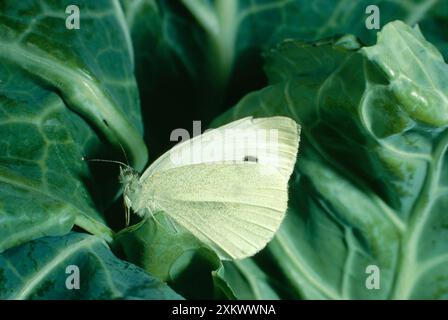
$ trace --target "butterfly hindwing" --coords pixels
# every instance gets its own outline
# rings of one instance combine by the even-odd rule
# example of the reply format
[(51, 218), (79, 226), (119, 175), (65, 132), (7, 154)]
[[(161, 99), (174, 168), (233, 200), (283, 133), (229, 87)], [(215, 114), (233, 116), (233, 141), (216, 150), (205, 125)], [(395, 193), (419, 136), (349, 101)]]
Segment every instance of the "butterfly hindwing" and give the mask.
[(265, 172), (260, 164), (240, 165), (222, 164), (210, 164), (206, 165), (196, 165), (174, 168), (153, 175), (147, 182), (147, 187), (155, 188), (154, 198), (159, 207), (163, 211), (176, 222), (191, 232), (198, 238), (212, 247), (224, 259), (238, 259), (252, 255), (262, 249), (274, 235), (284, 217), (287, 205), (287, 183), (281, 174), (273, 170)]

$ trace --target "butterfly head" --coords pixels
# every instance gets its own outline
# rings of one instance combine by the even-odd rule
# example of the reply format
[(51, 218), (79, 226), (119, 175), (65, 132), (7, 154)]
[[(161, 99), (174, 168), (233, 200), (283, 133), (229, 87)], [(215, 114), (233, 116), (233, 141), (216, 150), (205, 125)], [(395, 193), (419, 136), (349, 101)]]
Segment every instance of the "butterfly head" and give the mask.
[(134, 207), (137, 194), (139, 194), (140, 185), (139, 182), (139, 173), (130, 167), (120, 167), (120, 181), (124, 186), (124, 197), (125, 205), (127, 210)]
[(124, 184), (125, 186), (129, 185), (136, 180), (138, 180), (138, 172), (133, 169), (133, 168), (127, 166), (125, 167), (120, 167), (120, 183)]

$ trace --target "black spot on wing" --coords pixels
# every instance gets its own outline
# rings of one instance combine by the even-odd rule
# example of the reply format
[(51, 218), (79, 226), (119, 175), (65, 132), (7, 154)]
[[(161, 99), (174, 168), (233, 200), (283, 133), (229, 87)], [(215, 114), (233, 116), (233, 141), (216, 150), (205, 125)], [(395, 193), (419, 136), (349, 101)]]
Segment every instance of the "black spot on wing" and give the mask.
[(243, 159), (244, 162), (258, 162), (258, 158), (255, 156), (251, 156), (247, 155), (249, 156), (245, 156)]

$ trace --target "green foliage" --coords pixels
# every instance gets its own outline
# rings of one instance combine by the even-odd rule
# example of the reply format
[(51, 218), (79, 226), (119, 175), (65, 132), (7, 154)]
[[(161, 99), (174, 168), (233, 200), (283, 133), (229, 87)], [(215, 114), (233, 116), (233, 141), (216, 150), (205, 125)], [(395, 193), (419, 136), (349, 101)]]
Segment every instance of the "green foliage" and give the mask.
[[(358, 46), (351, 37), (316, 45), (287, 41), (268, 54), (266, 70), (273, 85), (249, 95), (217, 121), (216, 125), (249, 115), (261, 116), (288, 115), (302, 124), (303, 135), (295, 174), (290, 187), (290, 206), (286, 220), (268, 250), (300, 297), (326, 299), (388, 299), (447, 299), (447, 250), (446, 151), (448, 144), (447, 118), (448, 104), (448, 67), (436, 49), (425, 40), (417, 28), (413, 29), (401, 22), (393, 22), (384, 27), (375, 46), (354, 50)], [(370, 265), (377, 265), (381, 271), (381, 290), (369, 290), (365, 287), (366, 269)], [(312, 69), (299, 58), (305, 55), (320, 67)]]
[[(3, 1), (0, 5), (0, 116), (0, 133), (1, 137), (0, 158), (0, 210), (2, 217), (0, 228), (0, 251), (32, 239), (47, 235), (64, 235), (76, 224), (95, 234), (104, 234), (110, 238), (111, 232), (105, 223), (102, 211), (111, 204), (116, 188), (102, 193), (94, 191), (116, 179), (106, 178), (103, 173), (103, 182), (93, 181), (86, 162), (81, 160), (82, 156), (107, 158), (107, 145), (123, 146), (136, 168), (142, 169), (146, 162), (146, 147), (139, 136), (142, 129), (139, 113), (138, 93), (132, 70), (132, 51), (126, 26), (123, 22), (121, 9), (106, 1), (86, 2), (85, 17), (82, 28), (75, 32), (65, 28), (64, 2), (46, 1)], [(104, 13), (103, 19), (94, 18)]]
[[(181, 297), (159, 280), (149, 275), (139, 268), (115, 257), (110, 251), (106, 243), (97, 236), (90, 236), (73, 232), (63, 237), (44, 237), (27, 243), (4, 252), (0, 257), (0, 299), (132, 299), (180, 299)], [(78, 266), (80, 274), (79, 289), (67, 290), (66, 285), (67, 266)]]

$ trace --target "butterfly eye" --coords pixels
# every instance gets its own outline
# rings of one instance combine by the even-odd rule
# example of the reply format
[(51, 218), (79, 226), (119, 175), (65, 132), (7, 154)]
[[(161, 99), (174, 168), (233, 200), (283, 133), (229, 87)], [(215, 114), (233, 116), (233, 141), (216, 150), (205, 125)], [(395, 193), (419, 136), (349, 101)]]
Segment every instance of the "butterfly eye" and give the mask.
[(243, 159), (244, 162), (258, 162), (258, 158), (254, 156), (245, 156)]

